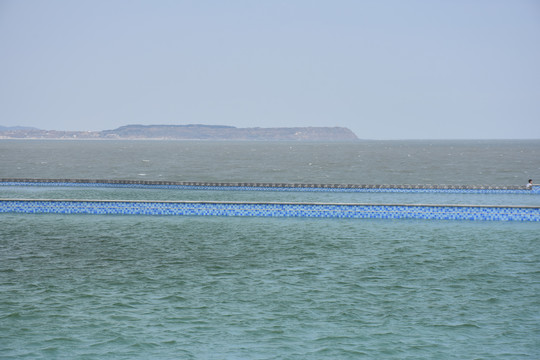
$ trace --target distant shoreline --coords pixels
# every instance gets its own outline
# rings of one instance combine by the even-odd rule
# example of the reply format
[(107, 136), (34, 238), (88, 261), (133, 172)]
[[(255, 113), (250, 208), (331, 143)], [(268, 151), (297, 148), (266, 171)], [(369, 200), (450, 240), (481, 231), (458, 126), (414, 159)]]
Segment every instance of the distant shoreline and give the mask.
[(351, 140), (301, 140), (279, 139), (262, 140), (246, 139), (176, 139), (166, 138), (162, 139), (158, 138), (15, 138), (1, 137), (0, 135), (0, 141), (63, 141), (67, 142), (84, 141), (101, 141), (106, 142), (119, 141), (152, 142), (160, 142), (164, 141), (179, 142), (256, 142), (289, 142), (293, 143), (298, 142), (322, 142), (320, 143), (329, 142), (333, 142), (337, 143), (342, 142), (347, 143), (362, 142), (385, 141), (448, 141), (446, 140), (382, 140), (361, 139)]
[(176, 140), (209, 140), (254, 141), (354, 141), (359, 139), (349, 128), (339, 127), (295, 127), (273, 128), (238, 128), (230, 126), (212, 125), (127, 125), (113, 130), (93, 131), (69, 131), (43, 130), (32, 128), (0, 128), (0, 139), (30, 139), (41, 140), (45, 139), (58, 140)]
[(193, 142), (197, 141), (218, 142), (381, 142), (389, 141), (387, 142), (450, 142), (454, 141), (461, 142), (489, 142), (504, 141), (502, 142), (540, 141), (540, 138), (516, 139), (509, 138), (505, 139), (449, 139), (367, 139), (345, 140), (290, 140), (286, 139), (280, 140), (263, 140), (241, 139), (180, 139), (158, 138), (44, 138), (30, 137), (26, 138), (14, 137), (5, 137), (0, 135), (0, 141), (6, 140), (13, 141), (90, 141), (149, 141), (153, 142), (166, 141), (178, 141)]

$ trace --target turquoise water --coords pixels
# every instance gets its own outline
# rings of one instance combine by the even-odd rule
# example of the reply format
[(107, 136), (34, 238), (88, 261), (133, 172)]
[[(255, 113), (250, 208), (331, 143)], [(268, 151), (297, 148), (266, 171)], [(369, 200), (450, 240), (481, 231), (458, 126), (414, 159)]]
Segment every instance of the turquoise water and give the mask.
[[(0, 359), (312, 359), (540, 359), (540, 223), (450, 221), (188, 217), (1, 214), (0, 219)], [(487, 173), (492, 184), (515, 185), (537, 177), (540, 164), (534, 160), (540, 148), (540, 142), (440, 142), (430, 147), (423, 142), (351, 144), (318, 144), (154, 142), (0, 142), (0, 177), (156, 178), (209, 181), (281, 181), (351, 183), (416, 183), (483, 184)], [(538, 195), (301, 193), (13, 187), (0, 187), (1, 197), (34, 198), (112, 198), (117, 199), (378, 202), (538, 205)], [(295, 151), (298, 157), (284, 157), (280, 162), (271, 155)], [(391, 162), (383, 164), (363, 157), (365, 153)], [(355, 157), (363, 162), (347, 164)]]
[(115, 358), (262, 359), (452, 358), (520, 359), (540, 356), (540, 264), (537, 224), (527, 224), (426, 221), (372, 221), (289, 219), (110, 216), (2, 215), (0, 248), (1, 326), (3, 358)]

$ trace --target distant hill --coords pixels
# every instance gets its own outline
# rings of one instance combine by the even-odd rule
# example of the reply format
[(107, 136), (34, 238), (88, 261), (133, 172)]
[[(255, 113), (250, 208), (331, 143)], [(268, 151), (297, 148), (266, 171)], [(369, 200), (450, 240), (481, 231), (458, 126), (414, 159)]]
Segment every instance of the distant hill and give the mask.
[(10, 128), (6, 130), (0, 126), (0, 138), (23, 139), (154, 139), (171, 140), (175, 139), (186, 140), (263, 140), (332, 141), (343, 141), (358, 140), (357, 136), (348, 128), (340, 127), (292, 127), (270, 128), (238, 128), (231, 126), (192, 124), (190, 125), (129, 125), (120, 127), (116, 129), (92, 132), (86, 131), (70, 131), (40, 130), (31, 128), (19, 129)]
[(262, 128), (238, 128), (231, 126), (201, 125), (127, 125), (114, 130), (101, 131), (102, 136), (109, 138), (113, 137), (117, 138), (146, 139), (151, 138), (156, 139), (193, 139), (216, 140), (325, 140), (329, 141), (346, 140), (356, 140), (357, 138), (355, 134), (347, 128), (339, 127), (306, 127)]

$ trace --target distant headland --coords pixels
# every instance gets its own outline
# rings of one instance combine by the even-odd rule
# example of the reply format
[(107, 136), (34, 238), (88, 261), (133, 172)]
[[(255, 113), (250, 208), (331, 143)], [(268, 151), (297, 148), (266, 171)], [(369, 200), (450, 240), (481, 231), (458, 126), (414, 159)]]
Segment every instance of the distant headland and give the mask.
[(83, 139), (138, 140), (150, 139), (155, 140), (246, 140), (269, 141), (289, 140), (296, 141), (345, 141), (358, 140), (357, 136), (348, 128), (340, 127), (294, 127), (262, 128), (258, 127), (250, 128), (239, 128), (232, 126), (191, 124), (189, 125), (131, 125), (123, 126), (113, 130), (93, 131), (71, 131), (43, 130), (35, 128), (21, 127), (6, 127), (0, 126), (0, 139), (61, 139), (72, 140)]

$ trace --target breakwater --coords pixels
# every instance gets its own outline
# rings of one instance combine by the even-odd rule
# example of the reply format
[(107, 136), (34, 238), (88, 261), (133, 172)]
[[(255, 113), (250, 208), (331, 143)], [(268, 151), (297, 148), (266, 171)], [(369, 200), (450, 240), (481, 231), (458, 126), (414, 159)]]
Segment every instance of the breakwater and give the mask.
[(275, 183), (253, 182), (184, 182), (140, 180), (96, 179), (39, 179), (17, 178), (0, 178), (0, 186), (52, 186), (97, 187), (148, 188), (171, 189), (218, 190), (299, 191), (360, 192), (439, 192), (462, 193), (540, 193), (539, 186), (529, 190), (526, 186), (515, 185), (507, 186), (473, 185), (450, 185), (428, 184), (329, 184), (303, 183)]
[(168, 201), (104, 200), (89, 200), (17, 199), (0, 199), (0, 213), (25, 213), (37, 214), (44, 213), (67, 214), (122, 215), (173, 215), (196, 216), (249, 216), (272, 217), (302, 217), (372, 219), (419, 219), (442, 220), (480, 220), (503, 221), (540, 221), (540, 207), (512, 206), (439, 205), (370, 204), (317, 203), (225, 202)]
[[(172, 215), (195, 216), (249, 216), (272, 217), (301, 217), (373, 219), (424, 219), (447, 220), (534, 221), (540, 221), (540, 206), (439, 204), (361, 203), (306, 202), (232, 201), (140, 200), (120, 200), (102, 199), (84, 200), (69, 198), (71, 199), (0, 199), (0, 213), (17, 213), (36, 214), (45, 213), (68, 214), (121, 215)], [(65, 179), (0, 179), (0, 186), (84, 187), (143, 188), (190, 190), (300, 191), (373, 192), (437, 192), (503, 194), (540, 194), (536, 189), (531, 190), (521, 186), (502, 187), (498, 186), (392, 185), (316, 184), (258, 183), (171, 182), (167, 181), (66, 179)]]

